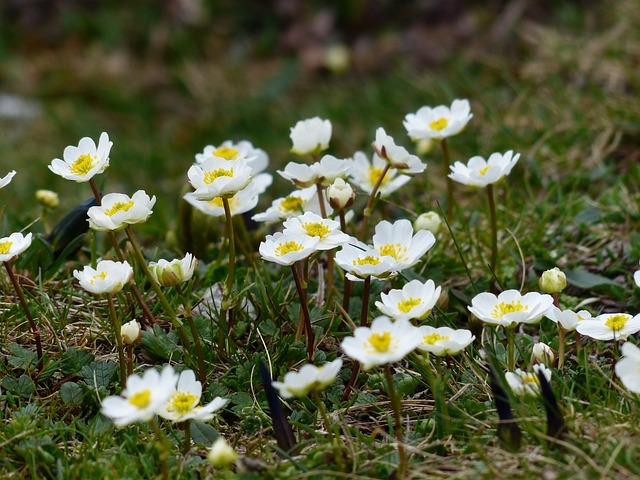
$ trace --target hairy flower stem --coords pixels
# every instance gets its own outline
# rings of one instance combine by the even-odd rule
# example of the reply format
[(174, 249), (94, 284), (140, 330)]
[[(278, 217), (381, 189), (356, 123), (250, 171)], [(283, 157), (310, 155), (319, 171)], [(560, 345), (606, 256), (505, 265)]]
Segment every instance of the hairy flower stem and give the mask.
[(403, 428), (401, 418), (401, 403), (393, 385), (393, 379), (390, 365), (388, 363), (384, 368), (385, 377), (387, 384), (389, 396), (393, 408), (395, 428), (395, 433), (398, 444), (399, 463), (398, 468), (398, 477), (400, 480), (404, 479), (407, 466), (407, 461), (406, 452), (404, 448), (403, 433)]
[(445, 170), (446, 183), (447, 187), (447, 202), (446, 209), (448, 217), (451, 217), (453, 212), (454, 194), (454, 187), (453, 180), (448, 176), (450, 172), (450, 160), (447, 139), (442, 139), (440, 143), (442, 151)]
[(4, 264), (12, 284), (21, 304), (23, 310), (26, 316), (36, 344), (36, 350), (38, 362), (37, 367), (39, 371), (43, 368), (43, 351), (39, 327), (35, 321), (30, 311), (21, 287), (13, 271), (9, 261), (5, 261)]
[[(389, 163), (386, 163), (377, 181), (372, 190), (370, 195), (366, 206), (364, 212), (359, 235), (359, 239), (363, 241), (365, 237), (367, 229), (368, 221), (372, 213), (374, 204), (378, 190), (391, 166)], [(385, 157), (379, 154), (383, 159)]]
[(494, 192), (493, 185), (489, 184), (487, 187), (487, 193), (490, 213), (491, 237), (491, 250), (490, 267), (493, 274), (496, 275), (497, 273), (497, 258), (498, 254), (497, 247), (497, 229), (496, 208), (494, 196)]
[(231, 304), (231, 298), (234, 284), (235, 264), (235, 238), (232, 217), (228, 198), (223, 197), (222, 200), (225, 213), (229, 253), (229, 263), (226, 280), (224, 285), (219, 320), (220, 322), (218, 330), (218, 348), (227, 351), (226, 339), (232, 327), (231, 322), (227, 322), (227, 311), (229, 315), (229, 319), (232, 319)]
[(508, 344), (508, 371), (514, 371), (515, 367), (515, 347), (514, 343), (515, 331), (515, 327), (507, 327), (506, 332)]
[(558, 323), (559, 338), (558, 357), (558, 364), (557, 368), (562, 369), (564, 364), (565, 348), (565, 331), (563, 327)]
[(162, 480), (169, 480), (169, 472), (167, 463), (168, 457), (169, 459), (171, 449), (168, 443), (165, 435), (154, 418), (149, 421), (156, 436), (156, 440), (155, 445), (158, 452), (158, 458), (161, 475)]
[(115, 336), (117, 349), (118, 351), (121, 388), (126, 387), (127, 371), (127, 364), (124, 351), (123, 342), (121, 331), (122, 325), (119, 317), (116, 312), (113, 293), (108, 293), (107, 296), (109, 313)]
[(197, 357), (199, 369), (198, 367), (199, 380), (204, 385), (206, 382), (206, 372), (202, 347), (198, 330), (193, 319), (191, 307), (187, 297), (178, 284), (175, 287), (182, 300), (184, 308), (186, 320), (192, 335)]
[(312, 363), (314, 356), (314, 334), (310, 318), (307, 301), (306, 290), (303, 285), (295, 263), (291, 265), (293, 276), (300, 302), (303, 318), (307, 342), (308, 361)]
[(184, 456), (188, 455), (189, 452), (191, 447), (191, 440), (190, 421), (186, 420), (183, 424), (184, 439), (183, 446), (183, 454)]

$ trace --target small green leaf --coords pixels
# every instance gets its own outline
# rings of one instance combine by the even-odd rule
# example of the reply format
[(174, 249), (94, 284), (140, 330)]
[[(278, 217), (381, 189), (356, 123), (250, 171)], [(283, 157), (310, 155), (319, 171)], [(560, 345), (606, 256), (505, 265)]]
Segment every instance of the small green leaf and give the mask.
[(37, 355), (36, 353), (21, 346), (16, 343), (11, 343), (8, 347), (12, 355), (8, 355), (8, 360), (9, 364), (16, 368), (26, 370), (32, 367), (35, 367), (37, 363)]
[(117, 366), (114, 362), (100, 361), (98, 362), (92, 362), (88, 365), (83, 366), (79, 374), (82, 379), (92, 388), (108, 387), (117, 369)]
[(69, 375), (74, 374), (80, 371), (82, 367), (88, 364), (94, 360), (94, 356), (85, 351), (74, 347), (72, 347), (62, 354), (62, 363), (61, 367), (62, 371), (65, 375)]
[(65, 404), (70, 405), (80, 405), (82, 402), (84, 394), (83, 389), (77, 383), (73, 382), (67, 382), (62, 385), (59, 392), (61, 399)]
[(199, 444), (203, 444), (210, 445), (220, 436), (216, 429), (212, 426), (208, 424), (200, 422), (194, 421), (190, 421), (190, 426), (191, 436), (194, 443)]
[(622, 287), (620, 284), (606, 277), (596, 274), (594, 274), (582, 269), (575, 269), (571, 270), (564, 270), (568, 283), (579, 288), (586, 289), (590, 289), (603, 286), (609, 286)]
[(31, 378), (27, 375), (23, 373), (17, 380), (12, 377), (8, 376), (4, 377), (2, 383), (3, 387), (11, 393), (25, 398), (28, 398), (35, 393), (35, 386)]
[(180, 351), (180, 348), (177, 342), (177, 336), (173, 333), (167, 334), (163, 329), (155, 325), (154, 328), (153, 333), (143, 330), (141, 342), (147, 352), (163, 359), (175, 358), (176, 353)]

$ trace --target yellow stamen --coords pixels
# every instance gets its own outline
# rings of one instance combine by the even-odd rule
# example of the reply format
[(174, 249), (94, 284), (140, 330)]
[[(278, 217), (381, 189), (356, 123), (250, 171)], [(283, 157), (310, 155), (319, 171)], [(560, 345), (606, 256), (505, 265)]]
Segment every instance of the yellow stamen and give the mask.
[(389, 332), (385, 332), (381, 333), (372, 333), (368, 340), (371, 345), (376, 352), (383, 353), (388, 351), (391, 341), (391, 336)]
[(430, 129), (438, 131), (440, 131), (447, 127), (448, 123), (449, 123), (448, 119), (443, 117), (443, 118), (438, 119), (431, 122), (429, 124)]
[(376, 265), (380, 263), (380, 259), (376, 257), (372, 256), (365, 256), (367, 257), (358, 258), (354, 260), (352, 262), (354, 266), (371, 265)]
[(484, 176), (488, 171), (491, 167), (492, 166), (488, 165), (479, 170), (480, 175)]
[(503, 316), (509, 313), (521, 311), (528, 311), (529, 307), (528, 305), (523, 305), (520, 300), (517, 301), (513, 300), (510, 302), (501, 302), (495, 306), (491, 314), (493, 318), (498, 319), (502, 319)]
[(93, 276), (93, 278), (88, 282), (92, 285), (94, 285), (96, 280), (97, 279), (99, 278), (103, 280), (107, 277), (107, 272), (104, 271), (100, 273)]
[(130, 404), (131, 404), (138, 408), (143, 409), (149, 406), (151, 402), (151, 391), (148, 389), (141, 391), (137, 392), (128, 399)]
[(306, 231), (309, 236), (315, 236), (323, 238), (330, 233), (330, 228), (322, 222), (306, 222), (301, 225)]
[(221, 197), (216, 197), (209, 201), (209, 204), (213, 207), (223, 207), (224, 205), (223, 201)]
[(13, 243), (12, 241), (6, 240), (7, 241), (0, 242), (0, 254), (4, 255), (9, 254), (11, 247)]
[(181, 414), (184, 414), (192, 410), (193, 406), (198, 400), (197, 396), (188, 392), (175, 392), (172, 396), (169, 401), (168, 410), (177, 412)]
[(131, 200), (127, 202), (118, 202), (114, 204), (111, 208), (105, 210), (105, 214), (109, 216), (112, 216), (118, 212), (122, 211), (127, 212), (134, 204), (134, 202), (135, 201)]
[(615, 332), (621, 330), (627, 322), (631, 316), (624, 314), (618, 314), (610, 317), (606, 320), (605, 325), (610, 328)]
[(227, 160), (235, 160), (237, 157), (239, 152), (235, 149), (227, 146), (222, 146), (218, 148), (213, 152), (214, 156), (223, 158)]
[(288, 241), (280, 244), (275, 248), (275, 252), (277, 256), (282, 256), (292, 252), (303, 250), (304, 246), (294, 241)]
[(413, 308), (421, 303), (421, 299), (417, 298), (412, 298), (411, 296), (411, 298), (403, 300), (399, 302), (397, 307), (400, 312), (406, 313), (413, 309)]
[(226, 170), (220, 167), (219, 169), (211, 171), (204, 172), (204, 182), (208, 185), (212, 183), (218, 178), (224, 176), (228, 177), (232, 177), (234, 169), (232, 168)]
[(407, 251), (407, 248), (402, 246), (399, 242), (395, 244), (387, 244), (380, 247), (379, 251), (381, 256), (389, 256), (393, 257), (397, 261), (402, 261)]
[(284, 198), (280, 203), (280, 210), (284, 212), (300, 211), (302, 210), (302, 206), (304, 202), (302, 198), (295, 196), (290, 195)]
[(527, 373), (521, 377), (523, 383), (533, 383), (539, 386), (541, 384), (537, 375), (532, 373)]
[[(368, 173), (369, 181), (372, 186), (376, 184), (381, 175), (383, 171), (383, 168), (380, 168), (372, 166), (368, 168)], [(384, 185), (390, 177), (388, 175), (383, 178), (381, 185)]]
[(423, 336), (423, 340), (424, 344), (431, 345), (432, 345), (438, 342), (438, 341), (449, 340), (449, 336), (445, 336), (441, 335), (436, 332), (433, 332), (433, 333), (426, 335)]
[(83, 154), (78, 157), (72, 164), (70, 168), (70, 172), (75, 175), (80, 175), (80, 176), (88, 174), (89, 172), (95, 165), (94, 160), (95, 158), (88, 154)]

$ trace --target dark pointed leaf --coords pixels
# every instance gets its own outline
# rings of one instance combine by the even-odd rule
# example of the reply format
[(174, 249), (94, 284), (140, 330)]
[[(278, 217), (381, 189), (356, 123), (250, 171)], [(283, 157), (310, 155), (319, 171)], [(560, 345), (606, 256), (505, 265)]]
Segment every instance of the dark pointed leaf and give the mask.
[(284, 413), (280, 400), (275, 389), (272, 385), (272, 378), (265, 364), (261, 360), (260, 365), (260, 371), (269, 408), (270, 416), (272, 420), (274, 432), (278, 445), (284, 452), (291, 452), (296, 445), (294, 434), (291, 426), (287, 418)]
[(547, 436), (551, 438), (562, 439), (566, 436), (566, 431), (567, 429), (565, 421), (552, 389), (543, 372), (539, 369), (538, 373), (538, 377), (540, 384), (541, 392), (547, 416)]

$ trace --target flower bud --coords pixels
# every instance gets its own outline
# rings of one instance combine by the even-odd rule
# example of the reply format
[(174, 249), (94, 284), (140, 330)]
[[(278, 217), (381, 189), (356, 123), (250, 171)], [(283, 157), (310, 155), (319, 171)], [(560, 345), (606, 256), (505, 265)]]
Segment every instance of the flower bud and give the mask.
[(140, 338), (141, 334), (141, 326), (135, 319), (122, 325), (121, 330), (121, 335), (124, 342), (128, 345), (132, 345)]
[(553, 366), (555, 362), (556, 357), (553, 351), (547, 344), (540, 342), (534, 344), (532, 353), (534, 358), (539, 362), (549, 367)]
[(418, 155), (423, 156), (431, 152), (435, 144), (434, 140), (430, 138), (426, 138), (424, 139), (420, 139), (416, 141), (416, 145), (415, 150)]
[(341, 178), (337, 178), (327, 189), (327, 194), (331, 207), (337, 210), (343, 210), (353, 205), (355, 198), (355, 193), (350, 184), (346, 182)]
[(53, 209), (57, 208), (59, 205), (59, 197), (57, 193), (50, 190), (41, 189), (36, 191), (35, 196), (37, 201), (46, 208)]
[(542, 291), (549, 294), (553, 294), (562, 292), (567, 286), (566, 276), (559, 268), (555, 267), (555, 268), (548, 270), (544, 271), (541, 276), (539, 280), (539, 286)]
[(224, 468), (233, 464), (239, 456), (235, 451), (225, 440), (221, 435), (213, 444), (208, 454), (207, 458), (208, 462), (216, 468)]
[(151, 274), (157, 282), (159, 284), (164, 287), (170, 287), (175, 286), (192, 278), (194, 272), (198, 262), (190, 253), (187, 253), (183, 259), (176, 259), (169, 261), (162, 259), (157, 262), (151, 262), (149, 265), (149, 270)]
[(429, 211), (418, 216), (414, 222), (414, 230), (425, 230), (429, 231), (435, 235), (437, 235), (440, 231), (442, 222), (441, 218), (438, 213), (433, 211)]

